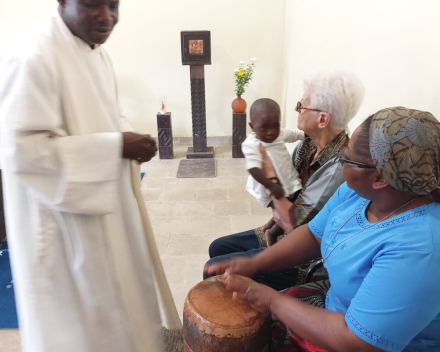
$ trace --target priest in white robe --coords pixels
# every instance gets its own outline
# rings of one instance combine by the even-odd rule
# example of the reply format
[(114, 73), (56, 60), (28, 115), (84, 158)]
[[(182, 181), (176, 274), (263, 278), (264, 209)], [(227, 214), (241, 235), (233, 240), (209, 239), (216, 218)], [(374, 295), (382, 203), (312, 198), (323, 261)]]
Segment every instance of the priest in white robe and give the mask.
[(173, 310), (166, 318), (176, 330), (180, 326), (162, 269), (138, 187), (139, 173), (133, 175), (130, 158), (142, 162), (151, 159), (157, 149), (151, 137), (128, 132), (119, 108), (116, 84), (110, 59), (101, 45), (107, 39), (118, 19), (118, 0), (59, 0), (58, 10), (23, 35), (0, 61), (0, 135), (7, 227), (23, 352), (149, 352), (162, 351), (162, 331), (155, 287), (156, 282), (161, 296), (165, 296), (165, 310)]

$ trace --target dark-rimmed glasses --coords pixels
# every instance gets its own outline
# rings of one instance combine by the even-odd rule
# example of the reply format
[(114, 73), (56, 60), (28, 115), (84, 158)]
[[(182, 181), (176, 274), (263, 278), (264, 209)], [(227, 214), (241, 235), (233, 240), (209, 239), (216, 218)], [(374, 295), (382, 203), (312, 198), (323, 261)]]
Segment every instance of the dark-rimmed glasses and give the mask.
[(347, 159), (339, 155), (339, 156), (336, 157), (334, 161), (335, 163), (339, 162), (342, 165), (346, 164), (346, 165), (359, 168), (368, 169), (376, 169), (376, 167), (374, 166), (358, 162)]
[(300, 114), (302, 109), (305, 110), (307, 110), (319, 112), (323, 112), (323, 111), (318, 109), (308, 108), (302, 106), (302, 101), (298, 101), (296, 107), (296, 109)]

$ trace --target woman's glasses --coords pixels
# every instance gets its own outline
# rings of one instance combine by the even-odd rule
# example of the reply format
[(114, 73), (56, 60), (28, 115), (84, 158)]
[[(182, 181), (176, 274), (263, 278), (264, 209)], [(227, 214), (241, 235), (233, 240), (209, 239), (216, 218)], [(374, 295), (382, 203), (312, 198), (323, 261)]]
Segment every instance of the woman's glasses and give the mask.
[(335, 163), (339, 162), (342, 165), (346, 164), (346, 165), (359, 168), (368, 169), (376, 169), (376, 167), (371, 165), (366, 164), (354, 161), (344, 158), (340, 155), (336, 157), (334, 161)]
[(315, 109), (303, 107), (301, 101), (298, 101), (296, 106), (296, 110), (299, 112), (301, 112), (302, 108), (303, 110), (307, 110), (319, 112), (324, 112), (321, 110)]

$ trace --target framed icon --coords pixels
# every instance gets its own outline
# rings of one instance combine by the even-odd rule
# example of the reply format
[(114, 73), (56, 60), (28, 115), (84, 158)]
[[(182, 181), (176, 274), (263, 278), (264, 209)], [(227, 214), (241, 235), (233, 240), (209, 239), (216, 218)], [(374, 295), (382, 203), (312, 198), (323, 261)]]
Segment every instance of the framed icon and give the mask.
[(211, 65), (211, 50), (210, 35), (210, 31), (181, 31), (181, 43), (182, 65)]

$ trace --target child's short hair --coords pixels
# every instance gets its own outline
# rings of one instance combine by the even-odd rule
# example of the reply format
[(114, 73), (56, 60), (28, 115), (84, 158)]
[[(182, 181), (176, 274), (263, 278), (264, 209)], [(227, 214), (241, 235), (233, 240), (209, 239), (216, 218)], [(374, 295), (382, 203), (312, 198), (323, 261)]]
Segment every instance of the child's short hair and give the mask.
[(252, 121), (254, 116), (257, 111), (265, 111), (263, 112), (275, 111), (279, 113), (280, 115), (280, 108), (277, 102), (269, 98), (263, 98), (256, 100), (252, 105), (250, 109), (250, 120)]

